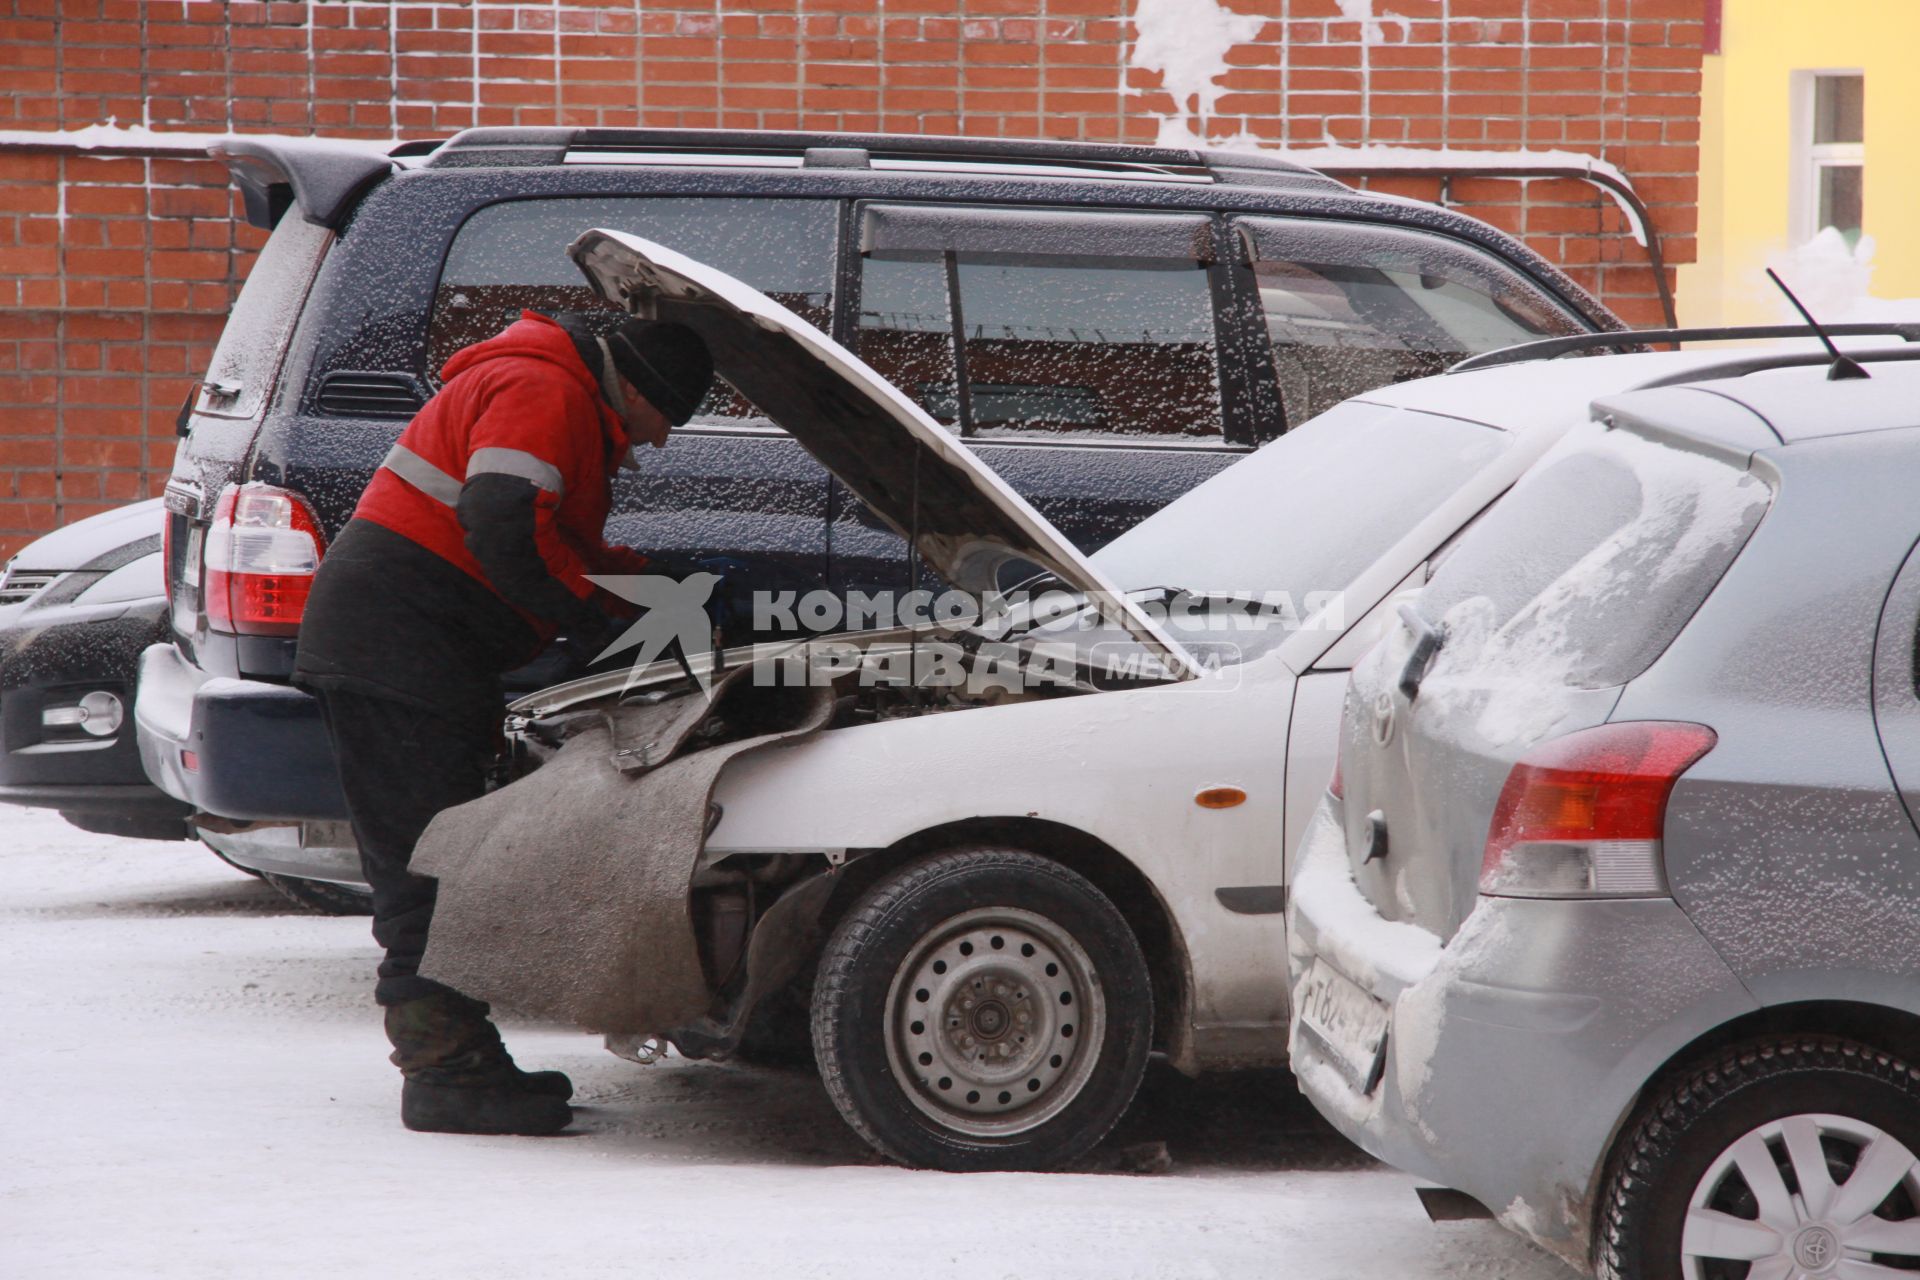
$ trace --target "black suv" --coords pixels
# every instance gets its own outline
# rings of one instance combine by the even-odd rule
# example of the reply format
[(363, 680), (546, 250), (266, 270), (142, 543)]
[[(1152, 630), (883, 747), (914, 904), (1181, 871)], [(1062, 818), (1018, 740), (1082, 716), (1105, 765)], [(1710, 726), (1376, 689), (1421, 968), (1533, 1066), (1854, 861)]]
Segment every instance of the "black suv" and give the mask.
[[(1537, 337), (1620, 327), (1600, 304), (1524, 246), (1482, 223), (1428, 204), (1360, 192), (1273, 155), (1103, 145), (929, 137), (533, 128), (480, 129), (391, 151), (237, 138), (214, 146), (242, 189), (251, 223), (275, 228), (225, 328), (164, 495), (173, 644), (146, 651), (136, 708), (143, 765), (160, 788), (227, 822), (199, 824), (229, 856), (283, 875), (357, 879), (341, 799), (314, 703), (287, 684), (306, 587), (326, 545), (448, 357), (531, 309), (618, 321), (564, 252), (589, 227), (628, 230), (717, 266), (776, 298), (847, 346), (954, 431), (1082, 549), (1092, 549), (1288, 427), (1361, 390), (1435, 372), (1466, 355)], [(618, 479), (609, 536), (646, 552), (667, 573), (698, 563), (724, 571), (731, 643), (754, 638), (744, 599), (752, 590), (877, 590), (906, 583), (905, 546), (752, 405), (723, 385), (668, 447)], [(543, 667), (521, 683), (537, 687), (567, 673)]]

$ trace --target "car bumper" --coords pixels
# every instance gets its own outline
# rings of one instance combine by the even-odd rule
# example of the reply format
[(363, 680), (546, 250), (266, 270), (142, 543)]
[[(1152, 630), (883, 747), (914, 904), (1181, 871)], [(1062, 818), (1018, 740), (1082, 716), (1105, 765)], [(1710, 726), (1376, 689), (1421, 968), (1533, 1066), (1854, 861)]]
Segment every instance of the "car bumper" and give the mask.
[[(131, 711), (141, 651), (164, 631), (165, 603), (163, 599), (89, 606), (62, 604), (11, 607), (0, 620), (0, 803), (43, 805), (65, 810), (153, 815), (171, 804), (149, 785), (140, 761)], [(84, 696), (107, 694), (124, 708), (122, 721), (109, 732), (99, 735), (48, 723), (50, 716), (77, 708)]]
[(199, 837), (229, 862), (246, 869), (276, 875), (331, 882), (365, 890), (370, 888), (364, 878), (359, 852), (348, 824), (336, 820), (258, 827), (228, 833), (203, 827)]
[(135, 714), (141, 763), (149, 779), (160, 789), (206, 813), (245, 820), (344, 819), (348, 816), (317, 700), (290, 686), (208, 675), (184, 659), (172, 644), (155, 644), (142, 652)]
[(1329, 798), (1312, 820), (1295, 860), (1296, 894), (1289, 910), (1289, 974), (1295, 988), (1315, 960), (1332, 966), (1391, 1009), (1379, 1083), (1363, 1093), (1295, 1009), (1289, 1049), (1304, 1092), (1334, 1125), (1369, 1153), (1398, 1168), (1474, 1196), (1509, 1226), (1579, 1267), (1588, 1266), (1594, 1196), (1608, 1148), (1646, 1082), (1669, 1057), (1706, 1030), (1756, 1006), (1674, 902), (1668, 899), (1561, 901), (1484, 898), (1451, 940), (1422, 950), (1377, 914), (1352, 884), (1341, 826)]

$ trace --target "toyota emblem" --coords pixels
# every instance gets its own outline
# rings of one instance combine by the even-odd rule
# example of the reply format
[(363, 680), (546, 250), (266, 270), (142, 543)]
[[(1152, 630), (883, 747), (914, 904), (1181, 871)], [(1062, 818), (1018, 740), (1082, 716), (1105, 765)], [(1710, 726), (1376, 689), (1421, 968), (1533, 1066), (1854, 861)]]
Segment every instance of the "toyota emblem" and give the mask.
[(1795, 1259), (1799, 1266), (1811, 1271), (1822, 1270), (1835, 1260), (1839, 1253), (1838, 1241), (1831, 1230), (1821, 1225), (1812, 1225), (1801, 1231), (1795, 1240), (1793, 1250)]

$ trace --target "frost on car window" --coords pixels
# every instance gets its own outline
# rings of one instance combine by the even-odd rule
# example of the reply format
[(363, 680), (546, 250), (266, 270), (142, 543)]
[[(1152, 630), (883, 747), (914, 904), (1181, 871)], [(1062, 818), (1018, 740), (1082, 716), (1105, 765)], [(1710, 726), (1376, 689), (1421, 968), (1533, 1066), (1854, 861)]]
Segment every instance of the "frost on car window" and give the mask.
[(1245, 219), (1284, 408), (1290, 421), (1300, 422), (1353, 395), (1378, 386), (1438, 373), (1466, 356), (1538, 338), (1580, 332), (1583, 327), (1516, 272), (1477, 251), (1427, 235), (1389, 228), (1322, 227), (1275, 219)]
[[(436, 295), (428, 342), (429, 376), (436, 379), (440, 368), (455, 351), (498, 333), (526, 310), (584, 316), (610, 330), (625, 313), (596, 294), (565, 250), (581, 232), (595, 228), (628, 231), (725, 270), (824, 330), (830, 328), (836, 217), (832, 202), (736, 198), (594, 197), (506, 201), (483, 208), (467, 220), (453, 241)], [(694, 420), (766, 421), (745, 400), (719, 380)]]
[(953, 255), (869, 256), (864, 269), (859, 338), (861, 355), (941, 421), (958, 425), (964, 434), (988, 437), (1101, 438), (1124, 434), (1216, 439), (1221, 433), (1218, 368), (1211, 300), (1205, 271), (1195, 263), (1093, 258), (1005, 259), (961, 252)]
[[(1344, 592), (1357, 576), (1512, 444), (1508, 433), (1459, 419), (1355, 401), (1345, 404), (1274, 441), (1195, 488), (1098, 551), (1092, 561), (1115, 583), (1128, 590), (1165, 586), (1218, 595), (1284, 596), (1304, 613), (1313, 601)], [(1243, 658), (1255, 656), (1284, 640), (1287, 632), (1275, 629), (1239, 639)]]
[[(1424, 617), (1445, 627), (1447, 640), (1421, 688), (1422, 699), (1443, 700), (1452, 692), (1486, 694), (1512, 705), (1494, 719), (1524, 717), (1526, 698), (1566, 688), (1605, 689), (1635, 679), (1665, 650), (1724, 574), (1771, 501), (1771, 491), (1761, 480), (1726, 463), (1595, 424), (1572, 434), (1465, 538), (1438, 570), (1417, 606)], [(1482, 723), (1488, 737), (1510, 739), (1518, 733), (1493, 733)]]
[(1219, 388), (1210, 295), (1205, 271), (1191, 263), (1114, 265), (1096, 260), (1020, 265), (971, 260), (963, 254), (958, 263), (964, 358), (971, 396), (970, 422), (976, 434), (1075, 431), (1203, 437), (1220, 435)]
[(297, 215), (283, 216), (254, 264), (224, 328), (199, 394), (195, 412), (214, 417), (253, 418), (263, 409), (291, 331), (320, 260), (333, 235)]

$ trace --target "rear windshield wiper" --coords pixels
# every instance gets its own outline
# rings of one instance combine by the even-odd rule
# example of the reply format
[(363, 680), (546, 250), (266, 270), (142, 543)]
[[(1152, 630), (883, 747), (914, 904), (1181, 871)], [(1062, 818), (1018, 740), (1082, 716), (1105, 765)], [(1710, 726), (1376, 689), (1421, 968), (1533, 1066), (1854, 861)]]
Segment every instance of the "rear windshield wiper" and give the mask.
[(1444, 631), (1431, 625), (1417, 613), (1411, 604), (1403, 603), (1398, 608), (1399, 617), (1416, 638), (1399, 677), (1398, 688), (1410, 703), (1416, 698), (1420, 685), (1445, 642)]

